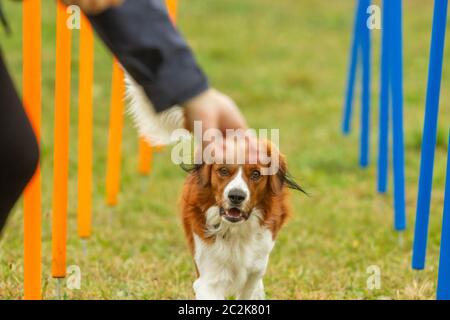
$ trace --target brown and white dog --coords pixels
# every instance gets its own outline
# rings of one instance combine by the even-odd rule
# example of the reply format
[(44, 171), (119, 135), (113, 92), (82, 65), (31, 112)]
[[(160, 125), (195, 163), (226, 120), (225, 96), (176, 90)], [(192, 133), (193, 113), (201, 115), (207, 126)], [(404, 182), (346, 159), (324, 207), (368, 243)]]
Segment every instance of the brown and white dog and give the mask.
[(261, 175), (264, 166), (258, 163), (237, 165), (233, 164), (203, 164), (192, 169), (185, 182), (181, 202), (182, 219), (188, 244), (195, 261), (198, 277), (193, 286), (197, 299), (223, 299), (232, 295), (239, 299), (265, 299), (265, 293), (262, 279), (267, 267), (269, 256), (278, 233), (290, 214), (288, 206), (288, 187), (302, 191), (304, 190), (288, 176), (285, 158), (269, 144), (267, 145), (269, 157), (279, 157), (279, 171), (272, 175)]
[[(230, 296), (234, 296), (239, 299), (265, 299), (265, 294), (262, 279), (267, 267), (269, 256), (279, 231), (290, 215), (288, 207), (288, 188), (303, 191), (301, 187), (291, 179), (287, 172), (286, 160), (271, 143), (263, 144), (268, 157), (277, 160), (278, 170), (273, 175), (264, 175), (261, 171), (272, 164), (264, 165), (259, 161), (241, 164), (220, 164), (216, 163), (197, 165), (189, 169), (189, 174), (184, 185), (181, 201), (181, 209), (182, 221), (190, 250), (194, 258), (198, 277), (193, 286), (197, 299), (224, 299)], [(151, 104), (140, 87), (128, 78), (128, 95), (131, 100), (129, 111), (134, 118), (141, 135), (153, 144), (167, 144), (172, 142), (171, 131), (184, 127), (184, 113), (180, 107), (174, 107), (160, 114), (154, 112)]]

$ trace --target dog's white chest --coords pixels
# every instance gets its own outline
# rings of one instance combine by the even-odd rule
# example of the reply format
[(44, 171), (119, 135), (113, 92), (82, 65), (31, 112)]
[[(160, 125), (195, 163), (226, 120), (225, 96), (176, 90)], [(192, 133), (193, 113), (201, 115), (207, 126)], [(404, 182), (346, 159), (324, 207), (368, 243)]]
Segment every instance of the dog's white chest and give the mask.
[[(214, 206), (207, 213), (207, 226), (214, 229), (208, 231), (215, 234), (215, 241), (211, 244), (207, 244), (194, 234), (195, 260), (201, 277), (195, 282), (194, 287), (198, 298), (209, 299), (222, 299), (232, 294), (244, 299), (264, 298), (255, 296), (260, 281), (266, 270), (269, 256), (274, 244), (271, 232), (260, 224), (255, 214), (247, 221), (238, 225), (228, 224), (222, 221), (220, 227), (216, 227), (219, 218)], [(264, 294), (259, 291), (259, 295)]]

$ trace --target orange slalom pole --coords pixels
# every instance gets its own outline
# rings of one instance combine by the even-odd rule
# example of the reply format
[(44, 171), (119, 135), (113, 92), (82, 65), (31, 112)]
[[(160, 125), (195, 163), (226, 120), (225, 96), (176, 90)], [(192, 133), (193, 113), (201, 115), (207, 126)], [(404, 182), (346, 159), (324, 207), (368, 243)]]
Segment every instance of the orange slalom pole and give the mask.
[(151, 172), (152, 166), (153, 151), (153, 147), (143, 138), (141, 137), (139, 140), (139, 163), (138, 170), (139, 174), (143, 175), (147, 175)]
[[(139, 138), (139, 161), (138, 172), (142, 175), (148, 175), (151, 170), (152, 164), (152, 152), (154, 151), (161, 152), (164, 148), (161, 146), (154, 147), (148, 144), (143, 138)], [(166, 0), (166, 5), (170, 18), (175, 25), (177, 13), (177, 4), (178, 6), (177, 0)]]
[(121, 154), (121, 144), (123, 127), (124, 97), (125, 90), (124, 73), (118, 61), (114, 58), (113, 67), (112, 90), (111, 101), (109, 131), (107, 164), (106, 187), (106, 201), (108, 206), (115, 206), (118, 202), (118, 195), (120, 187)]
[[(41, 120), (41, 74), (42, 70), (41, 61), (41, 0), (23, 1), (23, 79), (23, 100), (27, 114), (38, 140), (40, 140)], [(29, 300), (37, 300), (41, 299), (41, 272), (42, 268), (41, 263), (41, 176), (39, 166), (34, 176), (24, 191), (24, 299)]]
[(168, 11), (169, 15), (171, 19), (174, 24), (176, 23), (178, 6), (178, 1), (176, 0), (166, 0), (166, 4)]
[(71, 31), (66, 25), (67, 14), (66, 13), (66, 7), (58, 0), (57, 5), (56, 55), (55, 105), (54, 147), (53, 208), (52, 239), (52, 276), (55, 278), (64, 278), (66, 275), (66, 252), (67, 230), (68, 176), (69, 164), (69, 141), (70, 107), (71, 61)]
[(88, 19), (82, 14), (80, 36), (79, 67), (79, 124), (78, 129), (79, 133), (78, 150), (78, 211), (77, 215), (78, 219), (78, 234), (80, 238), (86, 239), (90, 237), (92, 226), (92, 163), (92, 153), (93, 101), (92, 97), (94, 54), (94, 37), (92, 28)]

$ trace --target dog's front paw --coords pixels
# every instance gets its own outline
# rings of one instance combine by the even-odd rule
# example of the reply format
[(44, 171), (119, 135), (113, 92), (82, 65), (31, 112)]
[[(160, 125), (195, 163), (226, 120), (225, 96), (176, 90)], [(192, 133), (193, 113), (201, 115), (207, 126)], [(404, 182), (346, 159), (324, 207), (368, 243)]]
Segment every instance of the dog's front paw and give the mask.
[(238, 299), (241, 300), (265, 300), (265, 293), (264, 286), (262, 280), (260, 280), (254, 284), (254, 287), (248, 284), (246, 288), (238, 295)]
[(223, 293), (213, 285), (204, 280), (200, 278), (194, 282), (193, 287), (195, 294), (197, 300), (224, 300), (225, 298)]

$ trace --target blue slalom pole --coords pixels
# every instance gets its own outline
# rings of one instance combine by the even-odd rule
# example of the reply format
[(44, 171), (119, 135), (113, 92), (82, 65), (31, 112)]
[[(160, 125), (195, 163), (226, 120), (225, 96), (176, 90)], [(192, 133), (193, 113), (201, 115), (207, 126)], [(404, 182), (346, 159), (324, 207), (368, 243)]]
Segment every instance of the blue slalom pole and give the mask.
[(428, 233), (430, 203), (434, 162), (434, 155), (436, 144), (437, 126), (443, 59), (447, 16), (448, 0), (435, 0), (434, 7), (433, 27), (430, 54), (427, 94), (426, 101), (421, 160), (418, 197), (416, 217), (412, 267), (418, 270), (424, 269), (425, 265), (426, 249)]
[[(439, 272), (437, 290), (437, 300), (450, 300), (450, 144), (449, 142), (448, 150), (447, 164), (446, 183), (445, 191), (444, 208), (442, 230), (440, 251)], [(449, 140), (450, 142), (450, 133), (449, 135)]]
[(377, 189), (379, 193), (384, 193), (387, 191), (388, 173), (388, 160), (389, 138), (389, 87), (390, 89), (389, 80), (389, 54), (390, 50), (389, 41), (391, 34), (390, 22), (391, 18), (390, 14), (391, 8), (391, 0), (383, 0), (382, 27), (381, 73), (380, 80), (380, 96), (379, 119), (379, 133), (378, 156), (378, 170)]
[(342, 130), (345, 135), (349, 134), (351, 130), (351, 121), (353, 106), (354, 91), (355, 83), (358, 61), (358, 52), (361, 34), (361, 29), (360, 27), (361, 23), (363, 8), (363, 0), (359, 0), (356, 8), (354, 21), (352, 42), (349, 67), (344, 110), (342, 124)]
[[(370, 29), (367, 27), (366, 20), (363, 17), (361, 25), (361, 40), (362, 62), (362, 97), (361, 106), (362, 104), (361, 115), (360, 152), (360, 158), (359, 163), (362, 168), (366, 168), (369, 164), (370, 128), (370, 103), (371, 93), (370, 95), (371, 88), (370, 84), (371, 76), (371, 40)], [(371, 5), (371, 0), (362, 0), (363, 12), (365, 15), (367, 8)]]
[(402, 0), (390, 0), (392, 11), (392, 28), (390, 66), (391, 73), (392, 105), (393, 151), (394, 195), (394, 226), (397, 231), (404, 231), (406, 227), (405, 200), (404, 149), (403, 114), (403, 58), (402, 13)]

